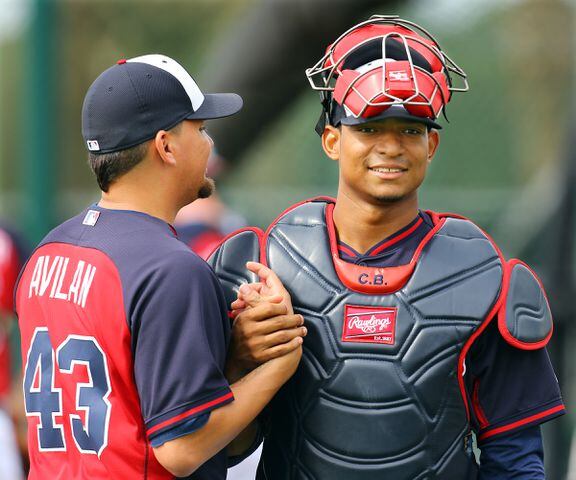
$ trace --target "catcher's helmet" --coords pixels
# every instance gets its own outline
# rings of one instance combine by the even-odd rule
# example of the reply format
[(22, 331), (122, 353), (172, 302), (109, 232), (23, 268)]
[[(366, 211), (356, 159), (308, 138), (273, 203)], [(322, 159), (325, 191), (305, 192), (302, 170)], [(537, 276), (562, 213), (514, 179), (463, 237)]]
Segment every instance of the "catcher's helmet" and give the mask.
[[(346, 31), (328, 47), (325, 55), (312, 67), (306, 70), (306, 74), (313, 89), (320, 91), (324, 111), (316, 128), (317, 133), (321, 134), (327, 121), (332, 125), (361, 123), (389, 116), (402, 116), (419, 120), (435, 128), (442, 128), (434, 121), (442, 112), (446, 117), (445, 108), (453, 91), (468, 91), (468, 85), (465, 72), (459, 67), (442, 51), (434, 38), (420, 26), (394, 16), (382, 16), (376, 15)], [(454, 77), (459, 78), (461, 85), (457, 87), (453, 85)]]

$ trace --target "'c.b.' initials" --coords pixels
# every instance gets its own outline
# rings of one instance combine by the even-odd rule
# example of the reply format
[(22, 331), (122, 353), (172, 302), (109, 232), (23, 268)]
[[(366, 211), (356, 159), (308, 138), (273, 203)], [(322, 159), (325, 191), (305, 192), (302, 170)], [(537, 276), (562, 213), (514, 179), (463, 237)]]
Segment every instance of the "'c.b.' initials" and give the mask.
[(384, 278), (384, 275), (380, 274), (375, 274), (371, 275), (367, 273), (361, 273), (358, 278), (358, 282), (363, 285), (386, 285), (387, 283)]

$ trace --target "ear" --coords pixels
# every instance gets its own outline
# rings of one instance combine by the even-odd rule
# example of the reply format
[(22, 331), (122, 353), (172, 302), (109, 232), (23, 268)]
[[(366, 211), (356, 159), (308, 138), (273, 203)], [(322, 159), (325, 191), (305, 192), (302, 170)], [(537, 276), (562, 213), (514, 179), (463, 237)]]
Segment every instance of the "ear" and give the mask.
[(159, 130), (153, 140), (154, 149), (156, 151), (163, 163), (170, 165), (176, 165), (176, 160), (173, 153), (174, 147), (173, 143), (174, 137), (170, 132), (163, 130)]
[(325, 128), (321, 138), (322, 138), (322, 145), (323, 149), (327, 156), (333, 160), (339, 160), (340, 156), (340, 145), (341, 131), (340, 129), (330, 125), (327, 125)]
[(438, 131), (432, 128), (428, 133), (428, 156), (427, 160), (430, 164), (438, 148), (440, 141), (440, 136)]

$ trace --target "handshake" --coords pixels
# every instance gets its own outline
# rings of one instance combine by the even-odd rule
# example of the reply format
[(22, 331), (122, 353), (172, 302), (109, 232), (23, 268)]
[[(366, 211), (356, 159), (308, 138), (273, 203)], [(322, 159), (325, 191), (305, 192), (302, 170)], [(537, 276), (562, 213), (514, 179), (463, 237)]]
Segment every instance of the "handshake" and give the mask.
[(290, 295), (278, 277), (271, 269), (257, 262), (247, 262), (246, 267), (259, 276), (260, 282), (242, 285), (239, 289), (237, 298), (231, 305), (231, 316), (233, 320), (232, 335), (226, 368), (226, 376), (232, 384), (248, 372), (267, 362), (272, 362), (277, 369), (282, 383), (288, 379), (295, 371), (301, 358), (303, 339), (307, 333), (302, 315), (294, 314)]

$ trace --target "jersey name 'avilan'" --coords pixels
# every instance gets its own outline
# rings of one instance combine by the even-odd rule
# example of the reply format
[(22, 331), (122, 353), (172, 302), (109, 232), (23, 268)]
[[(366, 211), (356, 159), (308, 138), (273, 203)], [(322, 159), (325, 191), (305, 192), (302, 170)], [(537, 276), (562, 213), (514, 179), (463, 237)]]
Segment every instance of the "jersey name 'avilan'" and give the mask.
[[(37, 257), (30, 283), (28, 298), (30, 298), (34, 295), (41, 296), (48, 294), (50, 298), (54, 298), (72, 302), (84, 308), (86, 305), (86, 300), (96, 272), (96, 267), (82, 260), (72, 263), (69, 257), (56, 256), (52, 259), (49, 255)], [(74, 272), (72, 279), (65, 283), (65, 280), (69, 269)]]

